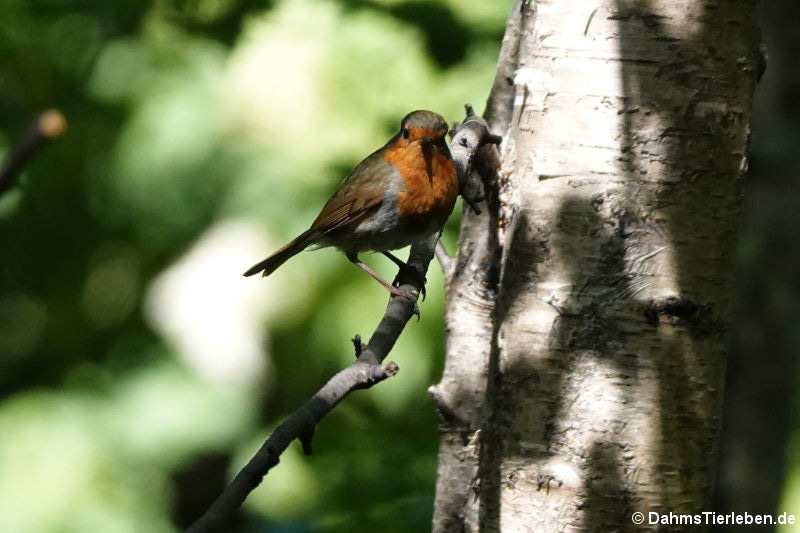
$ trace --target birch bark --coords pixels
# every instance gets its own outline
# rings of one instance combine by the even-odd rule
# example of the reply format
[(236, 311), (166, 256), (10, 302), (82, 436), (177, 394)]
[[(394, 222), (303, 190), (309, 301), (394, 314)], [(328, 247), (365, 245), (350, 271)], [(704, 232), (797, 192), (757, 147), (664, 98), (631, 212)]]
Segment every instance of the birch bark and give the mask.
[[(653, 528), (632, 523), (632, 512), (695, 513), (709, 510), (719, 434), (731, 274), (741, 203), (740, 182), (745, 169), (752, 93), (762, 65), (755, 22), (755, 2), (716, 0), (528, 0), (516, 2), (511, 15), (486, 116), (495, 132), (503, 135), (499, 180), (490, 183), (488, 214), (465, 214), (456, 264), (447, 292), (448, 355), (443, 379), (432, 391), (442, 416), (434, 531), (635, 531)], [(661, 525), (661, 530), (685, 530), (685, 525)]]

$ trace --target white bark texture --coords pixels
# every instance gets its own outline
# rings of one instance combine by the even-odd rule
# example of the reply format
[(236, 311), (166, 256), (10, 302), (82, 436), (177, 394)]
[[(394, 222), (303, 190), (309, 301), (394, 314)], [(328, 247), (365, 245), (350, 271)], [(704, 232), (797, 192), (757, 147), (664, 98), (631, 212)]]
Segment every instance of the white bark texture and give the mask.
[[(745, 169), (752, 93), (761, 67), (754, 2), (725, 0), (518, 0), (511, 15), (486, 116), (495, 132), (503, 135), (499, 180), (486, 182), (488, 213), (465, 213), (454, 272), (447, 289), (447, 361), (442, 381), (431, 390), (440, 410), (441, 432), (434, 531), (633, 531), (653, 529), (631, 523), (632, 512), (693, 513), (709, 510), (717, 456), (733, 253), (739, 220), (741, 179)], [(661, 526), (661, 530), (680, 531), (687, 526)]]

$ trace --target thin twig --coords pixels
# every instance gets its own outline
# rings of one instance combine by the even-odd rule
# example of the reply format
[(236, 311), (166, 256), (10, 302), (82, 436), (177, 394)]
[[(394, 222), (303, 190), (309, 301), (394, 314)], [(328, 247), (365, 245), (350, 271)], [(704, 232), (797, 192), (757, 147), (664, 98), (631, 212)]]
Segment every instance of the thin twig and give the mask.
[[(224, 490), (202, 517), (187, 530), (192, 533), (218, 531), (222, 529), (230, 515), (242, 504), (249, 493), (257, 487), (269, 470), (279, 462), (279, 456), (295, 438), (299, 439), (306, 454), (311, 454), (311, 444), (316, 424), (345, 397), (354, 390), (367, 388), (397, 374), (399, 368), (394, 362), (382, 364), (408, 321), (415, 311), (422, 277), (419, 282), (413, 281), (400, 287), (415, 295), (414, 299), (403, 297), (391, 298), (384, 316), (366, 346), (362, 346), (358, 335), (352, 340), (358, 355), (357, 360), (336, 374), (304, 405), (287, 417), (273, 432), (255, 455)], [(434, 243), (426, 245), (431, 251), (426, 253), (421, 245), (409, 258), (409, 265), (426, 271), (433, 254)]]
[(43, 112), (32, 122), (17, 144), (12, 147), (7, 154), (0, 172), (0, 196), (6, 193), (15, 185), (17, 177), (32, 155), (49, 141), (63, 134), (66, 129), (66, 120), (60, 111), (53, 109)]
[[(311, 399), (285, 419), (273, 432), (253, 457), (235, 477), (208, 509), (187, 531), (194, 533), (204, 533), (222, 530), (231, 515), (239, 508), (251, 491), (257, 487), (270, 469), (278, 463), (281, 454), (295, 438), (300, 440), (305, 453), (310, 454), (314, 430), (319, 421), (353, 390), (368, 388), (396, 374), (399, 369), (394, 362), (382, 365), (407, 323), (417, 310), (416, 301), (423, 288), (425, 274), (437, 248), (439, 233), (412, 245), (407, 264), (419, 272), (421, 276), (412, 276), (399, 288), (413, 297), (398, 297), (390, 298), (385, 314), (366, 346), (362, 344), (360, 336), (355, 336), (352, 340), (356, 353), (357, 360), (333, 376)], [(480, 142), (462, 144), (459, 150), (453, 150), (453, 146), (466, 135), (471, 140), (484, 139), (488, 134), (488, 128), (483, 120), (468, 114), (469, 127), (458, 127), (451, 144), (457, 168), (460, 172), (467, 167), (467, 161), (480, 146)]]

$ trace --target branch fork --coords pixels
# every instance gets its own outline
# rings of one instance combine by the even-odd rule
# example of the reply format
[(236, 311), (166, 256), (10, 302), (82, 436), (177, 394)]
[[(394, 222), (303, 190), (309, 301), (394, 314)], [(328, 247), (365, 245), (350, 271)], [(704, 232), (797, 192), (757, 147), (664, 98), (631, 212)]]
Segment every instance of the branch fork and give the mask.
[[(486, 191), (495, 187), (497, 177), (496, 148), (502, 141), (502, 137), (491, 132), (488, 124), (485, 119), (475, 113), (471, 104), (465, 104), (466, 117), (463, 122), (454, 124), (450, 131), (451, 143), (450, 147), (459, 177), (459, 191), (464, 201), (474, 216), (478, 216), (483, 213), (478, 204), (486, 201)], [(437, 243), (435, 251), (436, 257), (442, 268), (446, 286), (448, 286), (455, 272), (455, 262), (453, 256), (449, 254), (443, 244)]]
[[(221, 531), (232, 514), (239, 508), (251, 491), (255, 489), (272, 467), (278, 464), (280, 455), (295, 438), (299, 440), (306, 454), (311, 454), (314, 431), (321, 419), (352, 391), (368, 388), (398, 374), (399, 368), (395, 362), (383, 363), (407, 323), (413, 315), (418, 314), (417, 299), (424, 289), (425, 272), (435, 254), (442, 263), (447, 276), (453, 261), (442, 246), (438, 245), (439, 237), (438, 233), (413, 245), (406, 263), (421, 275), (398, 277), (399, 288), (408, 296), (394, 297), (390, 299), (383, 317), (367, 344), (363, 344), (359, 334), (351, 338), (356, 358), (351, 364), (337, 373), (309, 400), (285, 419), (206, 511), (187, 531), (194, 533)], [(501, 139), (497, 136), (490, 134), (485, 121), (474, 114), (471, 105), (466, 104), (467, 117), (463, 123), (455, 125), (451, 137), (451, 149), (458, 174), (461, 192), (469, 206), (479, 215), (477, 203), (483, 200), (483, 190), (461, 184), (471, 183), (473, 173), (482, 179), (473, 160), (478, 149), (487, 143), (496, 144)]]

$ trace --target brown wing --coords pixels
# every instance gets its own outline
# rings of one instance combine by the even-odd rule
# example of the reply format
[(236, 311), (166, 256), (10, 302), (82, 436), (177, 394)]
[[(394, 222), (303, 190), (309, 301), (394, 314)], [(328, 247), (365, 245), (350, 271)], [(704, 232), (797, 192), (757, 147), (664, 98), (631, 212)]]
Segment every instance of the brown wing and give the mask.
[(396, 171), (392, 165), (382, 159), (383, 148), (364, 159), (350, 174), (342, 183), (339, 189), (328, 201), (309, 229), (325, 233), (363, 219), (373, 209), (381, 204), (385, 192), (395, 177)]

